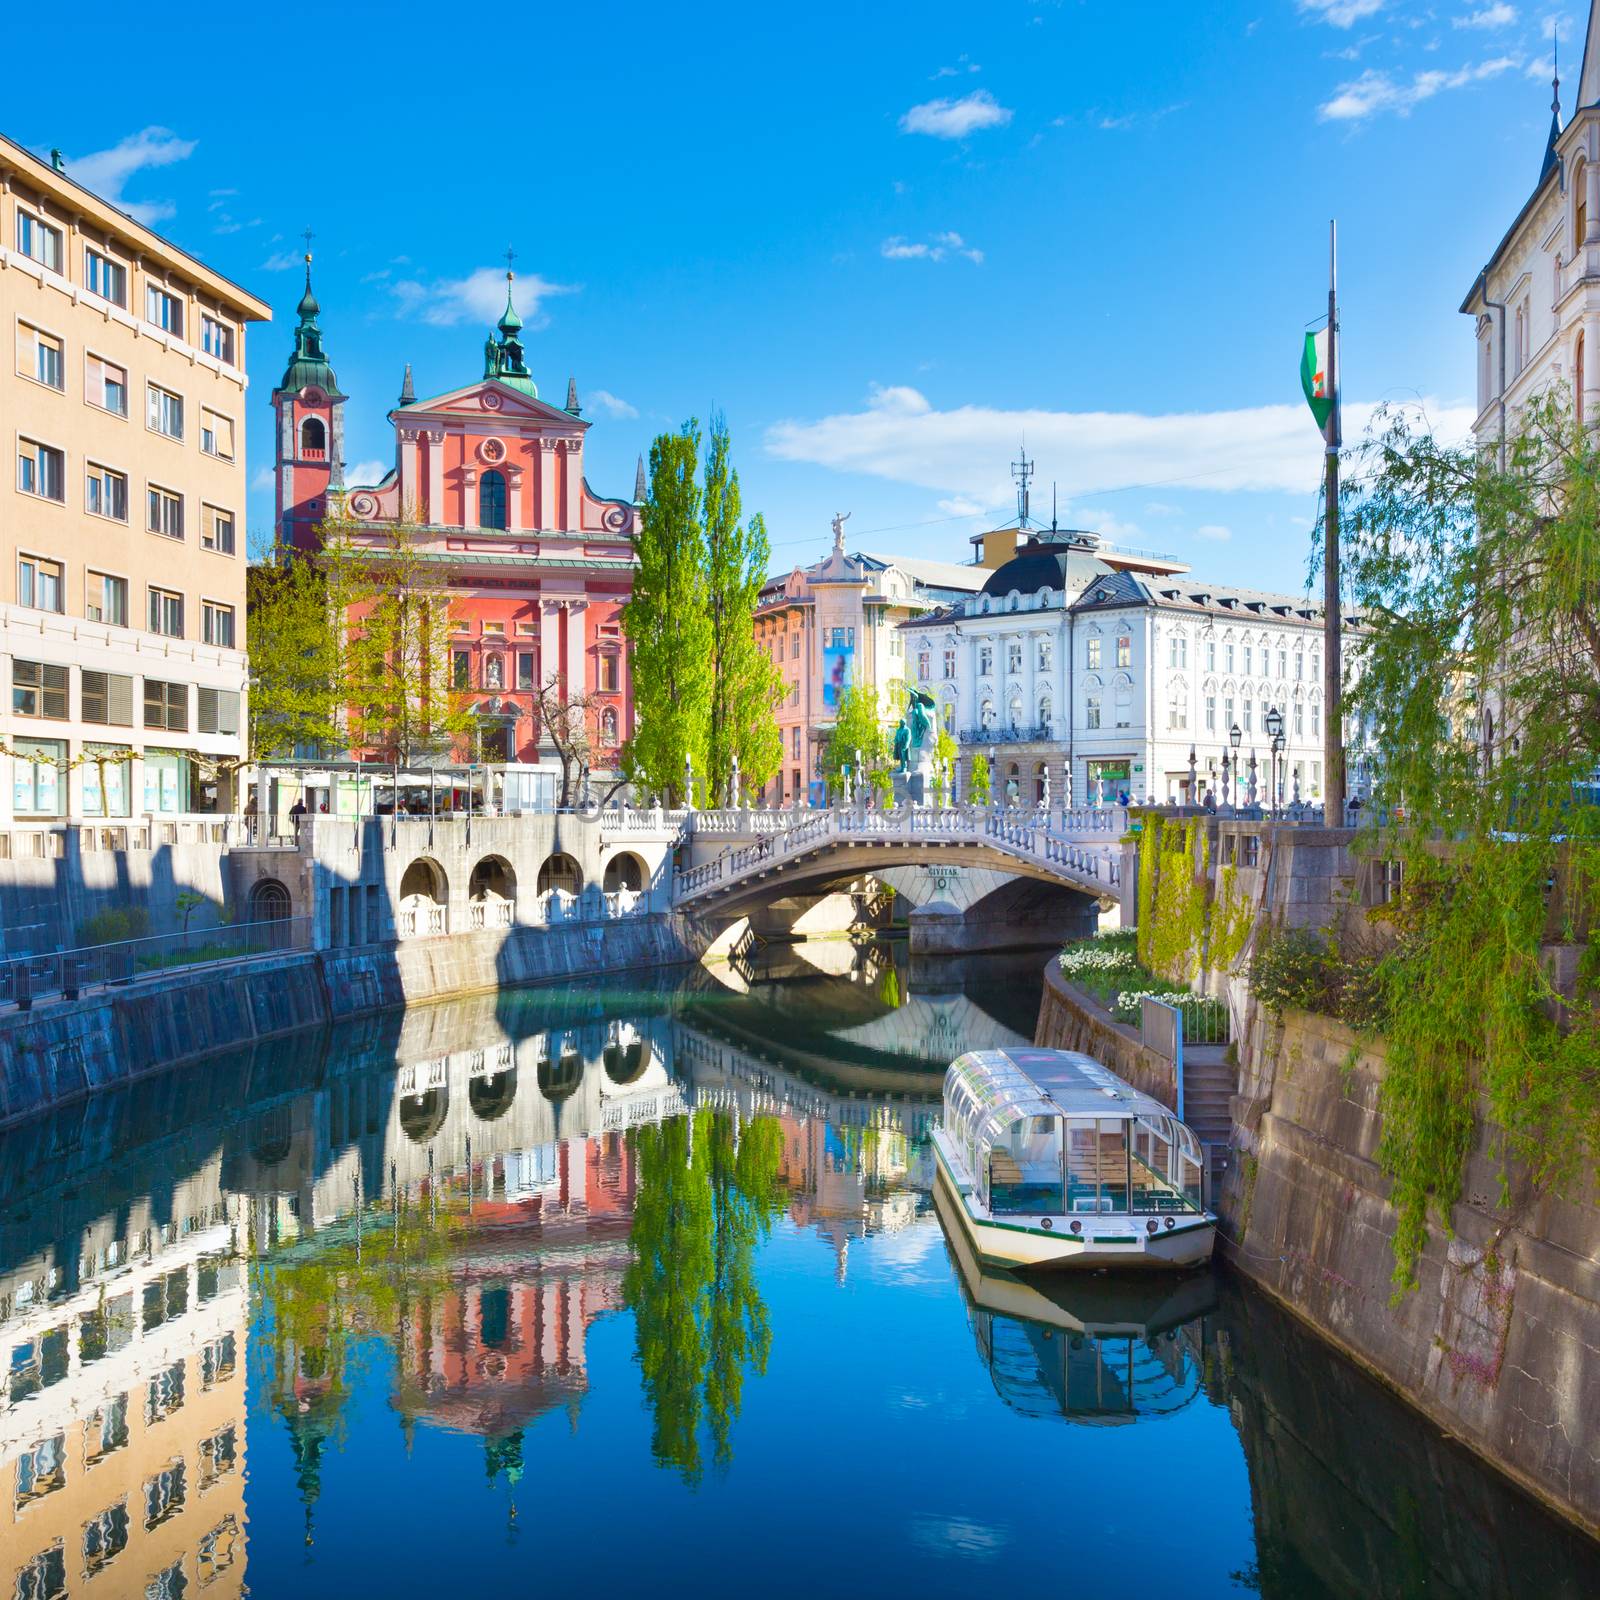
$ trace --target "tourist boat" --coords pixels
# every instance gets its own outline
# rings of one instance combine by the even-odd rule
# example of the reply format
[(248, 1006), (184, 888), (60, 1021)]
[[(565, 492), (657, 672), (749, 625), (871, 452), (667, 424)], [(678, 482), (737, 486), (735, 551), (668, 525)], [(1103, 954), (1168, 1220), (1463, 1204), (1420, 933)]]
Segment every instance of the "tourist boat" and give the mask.
[(950, 1065), (945, 1078), (942, 1127), (933, 1133), (938, 1178), (978, 1260), (987, 1266), (1015, 1269), (1185, 1268), (1206, 1262), (1213, 1249), (1216, 1219), (1202, 1205), (1203, 1150), (1195, 1136), (1157, 1100), (1136, 1090), (1088, 1055), (1053, 1050), (1022, 1048), (965, 1052)]

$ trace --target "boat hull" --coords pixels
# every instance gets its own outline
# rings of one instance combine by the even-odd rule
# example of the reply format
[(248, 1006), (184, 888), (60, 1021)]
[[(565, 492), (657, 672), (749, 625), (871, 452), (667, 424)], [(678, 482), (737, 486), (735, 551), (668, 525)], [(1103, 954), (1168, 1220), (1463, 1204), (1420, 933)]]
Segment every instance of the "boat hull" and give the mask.
[(1147, 1234), (1130, 1218), (1127, 1233), (1098, 1238), (1074, 1236), (1055, 1226), (1049, 1228), (1021, 1222), (1000, 1222), (974, 1216), (965, 1194), (951, 1169), (941, 1134), (935, 1133), (933, 1141), (937, 1156), (936, 1203), (948, 1226), (959, 1228), (977, 1259), (984, 1265), (1018, 1271), (1182, 1270), (1209, 1262), (1215, 1242), (1215, 1221), (1208, 1216)]

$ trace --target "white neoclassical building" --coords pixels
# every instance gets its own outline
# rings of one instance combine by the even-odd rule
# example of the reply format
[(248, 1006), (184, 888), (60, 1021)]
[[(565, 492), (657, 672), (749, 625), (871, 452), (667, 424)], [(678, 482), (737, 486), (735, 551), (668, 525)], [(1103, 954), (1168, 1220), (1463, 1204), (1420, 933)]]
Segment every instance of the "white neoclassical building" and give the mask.
[[(1308, 600), (1196, 579), (1179, 563), (1112, 549), (1091, 533), (1039, 533), (990, 576), (980, 594), (901, 625), (910, 676), (933, 692), (962, 747), (958, 791), (966, 794), (975, 755), (988, 759), (993, 794), (1031, 803), (1042, 797), (1047, 773), (1051, 798), (1079, 804), (1113, 799), (1199, 801), (1210, 788), (1220, 802), (1249, 800), (1253, 755), (1257, 800), (1270, 800), (1272, 713), (1281, 717), (1284, 746), (1276, 767), (1282, 801), (1320, 801), (1323, 781), (1322, 615)], [(1354, 659), (1360, 619), (1347, 617), (1347, 659)], [(1239, 729), (1237, 784), (1232, 729)]]
[(1474, 318), (1477, 342), (1478, 410), (1475, 433), (1481, 447), (1496, 449), (1515, 428), (1518, 409), (1556, 383), (1565, 385), (1583, 418), (1600, 418), (1600, 0), (1591, 0), (1577, 99), (1571, 118), (1562, 127), (1557, 84), (1549, 133), (1533, 189), (1470, 288), (1460, 310)]

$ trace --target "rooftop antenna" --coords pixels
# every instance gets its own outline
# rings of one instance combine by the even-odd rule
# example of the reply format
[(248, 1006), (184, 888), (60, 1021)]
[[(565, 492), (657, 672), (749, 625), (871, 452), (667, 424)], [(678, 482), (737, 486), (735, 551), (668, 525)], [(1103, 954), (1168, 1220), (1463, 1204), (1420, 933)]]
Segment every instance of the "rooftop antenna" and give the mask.
[(312, 256), (312, 242), (315, 236), (313, 231), (309, 225), (303, 231), (303, 236), (305, 243), (305, 259), (309, 263)]
[(1552, 111), (1555, 117), (1559, 119), (1560, 106), (1559, 49), (1559, 32), (1555, 19), (1552, 19), (1553, 75), (1553, 94)]
[(1026, 458), (1025, 440), (1019, 452), (1020, 459), (1011, 466), (1012, 475), (1017, 484), (1019, 527), (1026, 527), (1030, 521), (1029, 500), (1029, 482), (1034, 472), (1034, 463)]
[(513, 265), (516, 254), (512, 246), (509, 243), (504, 253), (507, 264), (507, 270), (506, 277), (509, 285), (514, 278)]
[(1054, 480), (1052, 482), (1052, 517), (1051, 530), (1053, 534), (1057, 532), (1058, 528), (1057, 519), (1057, 486)]

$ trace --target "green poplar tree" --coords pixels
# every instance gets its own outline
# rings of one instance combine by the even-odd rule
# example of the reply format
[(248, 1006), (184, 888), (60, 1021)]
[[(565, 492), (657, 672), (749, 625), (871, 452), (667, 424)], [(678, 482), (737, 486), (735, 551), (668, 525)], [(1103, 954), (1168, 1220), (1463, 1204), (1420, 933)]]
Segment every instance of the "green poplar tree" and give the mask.
[(851, 684), (840, 695), (835, 725), (823, 756), (823, 774), (830, 792), (841, 793), (844, 787), (843, 773), (845, 768), (855, 769), (858, 750), (866, 778), (883, 798), (892, 792), (889, 743), (880, 719), (877, 692), (874, 687)]
[(700, 436), (699, 423), (692, 418), (675, 433), (660, 434), (650, 448), (650, 487), (635, 542), (638, 566), (622, 620), (631, 646), (637, 727), (621, 753), (625, 769), (635, 785), (677, 801), (684, 798), (685, 757), (694, 757), (697, 775), (703, 772), (713, 673), (711, 621), (706, 590), (706, 539), (701, 517), (701, 494), (696, 482)]
[(783, 690), (778, 668), (754, 642), (754, 613), (770, 556), (770, 544), (762, 517), (758, 513), (742, 526), (739, 474), (731, 469), (728, 431), (722, 413), (714, 413), (710, 421), (705, 476), (704, 506), (712, 669), (705, 767), (711, 797), (719, 797), (727, 790), (736, 756), (743, 785), (752, 790), (762, 788), (782, 764), (781, 738), (774, 713)]
[(248, 745), (250, 758), (258, 760), (282, 759), (305, 747), (335, 749), (341, 744), (342, 629), (331, 611), (328, 585), (320, 565), (284, 547), (274, 551), (270, 559), (251, 566), (247, 574), (249, 666)]
[(989, 762), (985, 755), (979, 753), (973, 757), (967, 787), (967, 800), (976, 805), (988, 805), (991, 795), (991, 776)]

